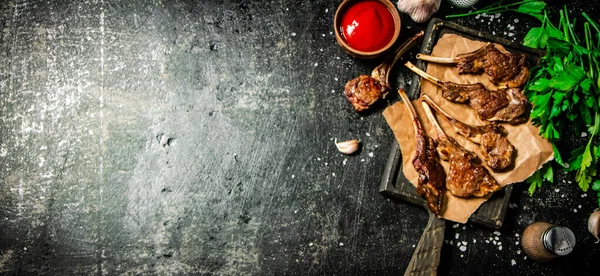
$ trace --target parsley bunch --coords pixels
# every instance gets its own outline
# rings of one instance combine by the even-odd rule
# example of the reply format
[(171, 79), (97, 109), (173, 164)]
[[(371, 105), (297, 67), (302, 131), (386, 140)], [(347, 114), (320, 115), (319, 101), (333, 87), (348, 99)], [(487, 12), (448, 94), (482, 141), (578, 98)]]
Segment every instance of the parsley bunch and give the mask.
[[(524, 92), (533, 105), (531, 116), (532, 122), (540, 127), (540, 135), (552, 142), (556, 162), (566, 170), (576, 172), (575, 179), (581, 189), (585, 192), (591, 187), (598, 195), (598, 204), (600, 208), (600, 175), (597, 168), (600, 160), (600, 106), (600, 25), (583, 12), (580, 19), (583, 23), (583, 40), (574, 30), (582, 25), (570, 19), (566, 7), (560, 11), (559, 25), (554, 25), (550, 20), (545, 10), (546, 3), (542, 1), (527, 0), (509, 4), (496, 3), (482, 9), (467, 13), (447, 16), (447, 18), (466, 16), (482, 13), (493, 13), (512, 11), (530, 15), (540, 20), (543, 25), (531, 29), (524, 38), (523, 46), (546, 50), (546, 54), (538, 66), (531, 68), (530, 76)], [(559, 151), (556, 144), (570, 132), (589, 131), (587, 144), (570, 152)], [(553, 183), (554, 174), (551, 164), (547, 163), (526, 181), (530, 184), (529, 190), (530, 196), (542, 185), (543, 179)]]
[[(571, 23), (566, 7), (560, 11), (560, 18), (558, 26), (554, 26), (544, 11), (542, 18), (542, 26), (530, 30), (525, 37), (523, 45), (534, 48), (544, 49), (547, 53), (541, 60), (540, 64), (532, 69), (530, 77), (524, 91), (533, 105), (531, 116), (533, 123), (540, 126), (540, 134), (551, 141), (554, 147), (555, 161), (569, 171), (576, 171), (575, 179), (582, 190), (587, 192), (590, 187), (598, 193), (598, 202), (600, 207), (600, 181), (597, 177), (597, 167), (600, 156), (600, 147), (597, 137), (600, 127), (600, 93), (598, 89), (600, 85), (600, 64), (598, 60), (600, 56), (600, 25), (582, 12), (583, 20), (584, 39), (579, 38), (574, 30), (577, 24)], [(590, 134), (587, 145), (576, 149), (571, 152), (567, 164), (563, 160), (563, 154), (556, 147), (556, 143), (561, 140), (562, 136), (571, 131), (577, 131), (588, 130)], [(529, 191), (531, 195), (542, 183), (542, 178), (552, 182), (553, 176), (552, 167), (548, 165), (527, 180), (530, 184)]]

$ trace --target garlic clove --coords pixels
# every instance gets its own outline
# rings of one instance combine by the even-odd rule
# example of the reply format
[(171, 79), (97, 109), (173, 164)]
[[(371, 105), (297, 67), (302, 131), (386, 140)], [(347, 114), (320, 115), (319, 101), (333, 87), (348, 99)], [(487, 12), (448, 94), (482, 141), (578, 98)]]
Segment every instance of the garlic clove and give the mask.
[(410, 16), (414, 21), (418, 23), (422, 23), (426, 21), (436, 12), (437, 12), (440, 6), (441, 0), (399, 0), (397, 3), (398, 10)]
[(337, 142), (337, 138), (335, 142), (335, 143), (338, 150), (339, 151), (345, 154), (351, 154), (357, 151), (359, 147), (359, 143), (358, 139), (355, 139), (342, 142)]
[(599, 234), (600, 236), (600, 210), (595, 210), (590, 216), (588, 220), (588, 231), (597, 239), (596, 243), (600, 242)]

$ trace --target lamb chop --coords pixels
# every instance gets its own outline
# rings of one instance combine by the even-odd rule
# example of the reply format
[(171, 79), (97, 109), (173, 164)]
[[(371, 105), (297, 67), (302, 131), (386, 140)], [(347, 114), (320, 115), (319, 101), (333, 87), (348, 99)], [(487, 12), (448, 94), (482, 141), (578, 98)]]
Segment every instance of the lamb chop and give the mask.
[(480, 83), (470, 84), (458, 84), (446, 81), (442, 81), (432, 76), (421, 70), (408, 61), (405, 65), (414, 72), (438, 86), (442, 88), (442, 96), (448, 100), (459, 103), (466, 103), (475, 110), (480, 119), (490, 121), (506, 122), (512, 124), (520, 124), (528, 121), (531, 105), (526, 97), (519, 88), (515, 88), (501, 89), (494, 91), (487, 90), (484, 85)]
[(476, 154), (462, 147), (452, 138), (446, 135), (437, 122), (429, 106), (426, 102), (422, 102), (424, 110), (428, 118), (438, 135), (436, 140), (437, 144), (437, 150), (442, 160), (448, 161), (450, 166), (446, 181), (446, 186), (452, 195), (463, 198), (473, 197), (483, 197), (500, 189), (501, 187), (491, 175), (487, 169), (476, 162), (478, 161)]
[(421, 31), (401, 45), (392, 59), (389, 58), (385, 60), (373, 70), (370, 76), (366, 75), (361, 75), (347, 82), (344, 88), (345, 95), (356, 111), (360, 112), (366, 110), (381, 98), (386, 96), (391, 89), (389, 82), (389, 77), (391, 70), (396, 62), (410, 49), (416, 45), (422, 38), (425, 32)]
[(415, 133), (416, 144), (417, 144), (415, 156), (412, 161), (414, 167), (418, 174), (417, 193), (424, 199), (432, 213), (439, 215), (442, 209), (444, 198), (444, 194), (446, 189), (445, 184), (446, 173), (437, 159), (439, 158), (435, 148), (435, 144), (434, 140), (426, 135), (418, 119), (416, 112), (404, 90), (400, 89), (398, 92), (411, 116)]
[(514, 146), (510, 143), (506, 137), (502, 135), (504, 127), (494, 122), (480, 126), (474, 126), (466, 124), (454, 118), (439, 106), (427, 95), (423, 95), (423, 100), (439, 114), (451, 123), (457, 133), (465, 137), (480, 146), (480, 150), (484, 160), (488, 166), (495, 171), (501, 171), (507, 169), (513, 164)]
[(456, 64), (459, 74), (477, 74), (483, 71), (488, 75), (491, 82), (499, 86), (505, 86), (510, 88), (517, 87), (522, 87), (527, 81), (529, 74), (529, 69), (527, 65), (527, 58), (525, 54), (503, 53), (496, 49), (493, 44), (488, 43), (481, 48), (472, 52), (458, 55), (453, 58), (446, 58), (438, 57), (422, 54), (418, 54), (416, 58), (436, 63), (447, 63)]

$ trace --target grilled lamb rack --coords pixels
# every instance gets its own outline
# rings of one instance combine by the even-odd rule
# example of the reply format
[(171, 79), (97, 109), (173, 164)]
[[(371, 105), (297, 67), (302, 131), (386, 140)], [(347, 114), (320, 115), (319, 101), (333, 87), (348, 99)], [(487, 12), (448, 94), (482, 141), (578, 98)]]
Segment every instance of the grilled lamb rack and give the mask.
[(504, 127), (494, 122), (480, 126), (474, 126), (466, 124), (454, 118), (439, 106), (427, 95), (423, 95), (423, 100), (429, 104), (436, 112), (450, 122), (456, 132), (480, 146), (480, 150), (484, 160), (488, 166), (495, 171), (502, 171), (512, 166), (514, 159), (514, 147), (503, 134)]
[(437, 144), (437, 150), (441, 159), (449, 162), (450, 167), (446, 179), (446, 186), (452, 195), (463, 198), (473, 197), (483, 197), (500, 189), (501, 187), (491, 175), (487, 169), (476, 162), (478, 161), (476, 154), (462, 147), (452, 138), (446, 135), (437, 122), (427, 102), (422, 102), (424, 110), (428, 118), (438, 135), (436, 140)]
[(512, 124), (520, 124), (528, 121), (531, 105), (526, 97), (519, 88), (515, 88), (501, 89), (494, 91), (487, 90), (484, 85), (480, 83), (470, 84), (458, 84), (446, 81), (442, 81), (432, 76), (421, 70), (408, 61), (405, 65), (414, 72), (438, 86), (442, 88), (442, 96), (448, 100), (459, 103), (468, 103), (476, 112), (480, 119), (490, 121), (506, 122)]
[(381, 98), (386, 96), (391, 89), (389, 82), (389, 77), (391, 70), (396, 62), (410, 49), (416, 45), (422, 38), (425, 32), (421, 31), (401, 45), (395, 54), (394, 58), (385, 60), (371, 72), (371, 75), (361, 75), (347, 82), (344, 88), (344, 93), (356, 111), (360, 112), (366, 110)]
[(503, 53), (496, 49), (493, 44), (488, 43), (481, 48), (472, 52), (458, 55), (453, 58), (436, 57), (419, 53), (416, 58), (436, 63), (445, 63), (456, 64), (459, 74), (464, 74), (469, 73), (476, 74), (483, 71), (488, 75), (491, 82), (499, 86), (505, 86), (510, 88), (517, 87), (522, 87), (527, 81), (529, 74), (529, 69), (527, 65), (527, 57), (523, 54), (507, 53)]
[(436, 146), (434, 140), (426, 135), (418, 119), (416, 112), (404, 90), (400, 89), (398, 92), (411, 116), (415, 133), (416, 144), (417, 146), (415, 156), (412, 161), (414, 167), (418, 174), (417, 193), (424, 199), (432, 213), (439, 215), (442, 209), (444, 199), (446, 174), (438, 159), (439, 157), (435, 149)]

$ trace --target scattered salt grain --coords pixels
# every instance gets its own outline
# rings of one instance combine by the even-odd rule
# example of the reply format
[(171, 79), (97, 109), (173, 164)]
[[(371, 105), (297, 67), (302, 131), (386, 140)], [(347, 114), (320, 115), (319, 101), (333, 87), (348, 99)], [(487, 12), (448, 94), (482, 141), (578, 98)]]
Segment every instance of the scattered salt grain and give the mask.
[(502, 246), (501, 245), (497, 248), (500, 250), (502, 250)]
[(459, 247), (460, 251), (465, 252), (467, 248), (465, 248), (467, 247), (462, 245)]
[(314, 245), (311, 241), (311, 243), (309, 243), (309, 247), (312, 247)]
[(369, 137), (371, 136), (370, 133), (367, 132), (365, 135)]
[(344, 243), (340, 242), (339, 245), (340, 246), (344, 246)]
[(513, 258), (511, 261), (511, 265), (514, 266), (516, 265), (516, 262)]
[(458, 239), (460, 235), (461, 234), (457, 233), (455, 235), (455, 239)]
[(519, 256), (521, 254), (521, 250), (517, 250), (516, 252)]
[(498, 231), (494, 231), (493, 234), (497, 236), (500, 236), (501, 234), (502, 233)]
[(578, 205), (578, 208), (581, 209), (583, 207), (580, 205)]
[(572, 210), (575, 212), (573, 213), (577, 213), (577, 209)]
[(585, 193), (580, 196), (583, 198), (587, 197), (587, 194)]
[(586, 137), (589, 135), (585, 132), (582, 132), (581, 135), (582, 138)]
[(362, 162), (363, 162), (366, 160), (364, 159), (359, 160)]
[(337, 175), (334, 173), (332, 173), (332, 176), (335, 177)]
[(459, 224), (457, 223), (453, 225), (453, 229), (454, 227), (455, 229), (459, 227)]
[(294, 179), (295, 177), (295, 175), (291, 175), (291, 178)]
[(520, 21), (517, 19), (515, 19), (514, 22), (517, 23)]
[(556, 193), (560, 192), (560, 188), (559, 190), (558, 188), (554, 190)]
[(369, 157), (373, 157), (374, 155), (374, 153), (373, 152), (369, 152), (368, 156), (369, 154)]
[(314, 66), (317, 67), (318, 65), (318, 63), (314, 63)]
[(294, 32), (290, 35), (295, 36), (296, 36), (296, 33)]
[(347, 163), (347, 159), (344, 159), (342, 164), (345, 166)]

